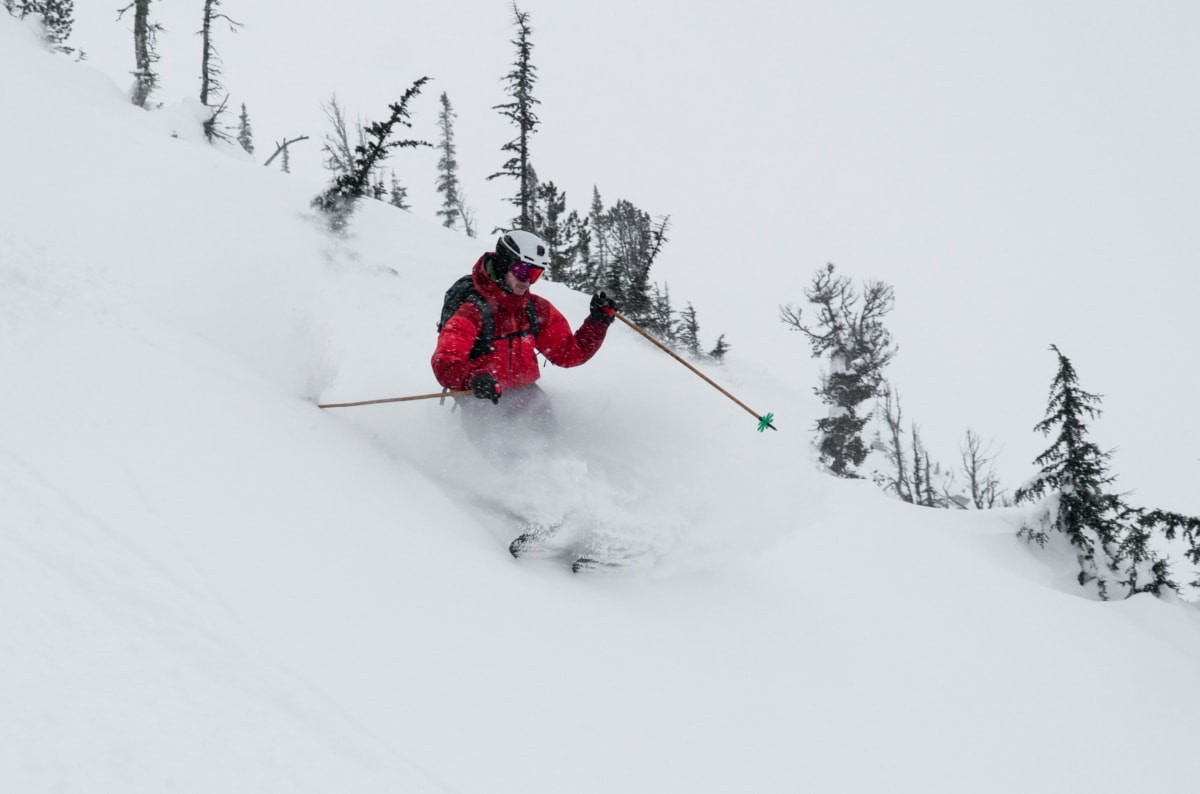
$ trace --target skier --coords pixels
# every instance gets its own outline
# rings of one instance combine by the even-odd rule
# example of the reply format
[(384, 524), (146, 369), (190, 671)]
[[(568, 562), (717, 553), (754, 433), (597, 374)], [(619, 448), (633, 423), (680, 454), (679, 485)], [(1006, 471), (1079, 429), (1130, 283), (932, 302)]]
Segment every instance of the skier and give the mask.
[[(574, 333), (565, 318), (547, 299), (529, 292), (549, 264), (548, 245), (531, 232), (516, 230), (501, 234), (493, 252), (484, 253), (473, 267), (470, 284), (464, 284), (465, 292), (452, 299), (455, 287), (447, 295), (446, 312), (453, 311), (441, 326), (431, 364), (437, 381), (450, 390), (470, 390), (473, 396), (458, 399), (469, 438), (485, 448), (489, 442), (526, 435), (512, 425), (527, 427), (543, 438), (554, 434), (554, 422), (548, 399), (536, 382), (540, 374), (535, 350), (560, 367), (573, 367), (587, 362), (600, 349), (615, 313), (615, 302), (602, 291), (592, 297), (589, 315)], [(455, 299), (462, 303), (454, 308)]]

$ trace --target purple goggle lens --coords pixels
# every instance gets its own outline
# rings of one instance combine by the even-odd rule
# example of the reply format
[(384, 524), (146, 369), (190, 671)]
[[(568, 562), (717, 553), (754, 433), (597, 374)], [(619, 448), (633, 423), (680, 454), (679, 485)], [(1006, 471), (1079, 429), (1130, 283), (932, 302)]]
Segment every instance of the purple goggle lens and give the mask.
[(510, 271), (516, 279), (523, 282), (534, 283), (539, 279), (545, 269), (525, 262), (517, 262), (511, 266)]

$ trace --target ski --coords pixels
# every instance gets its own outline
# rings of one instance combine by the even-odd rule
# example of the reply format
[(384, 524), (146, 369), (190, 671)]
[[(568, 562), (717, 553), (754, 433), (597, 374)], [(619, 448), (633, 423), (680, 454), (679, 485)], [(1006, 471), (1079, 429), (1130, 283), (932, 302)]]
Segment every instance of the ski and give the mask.
[(545, 533), (533, 532), (524, 532), (511, 542), (509, 546), (509, 552), (515, 558), (537, 558), (557, 556), (563, 552), (547, 544)]
[(621, 561), (609, 560), (604, 560), (593, 556), (583, 555), (575, 558), (571, 564), (572, 573), (604, 572), (611, 572), (626, 567), (627, 563)]
[(509, 543), (509, 552), (514, 558), (523, 559), (553, 560), (565, 565), (574, 573), (602, 573), (642, 566), (650, 561), (645, 549), (628, 548), (624, 543), (614, 547), (611, 542), (597, 542), (597, 538), (590, 533), (584, 533), (581, 538), (578, 525), (568, 532), (564, 532), (565, 525), (569, 524), (569, 515), (550, 523), (526, 522), (525, 530)]
[(524, 531), (515, 538), (509, 545), (510, 554), (516, 558), (528, 557), (532, 558), (560, 556), (565, 551), (553, 542), (554, 538), (562, 529), (566, 521), (566, 516), (560, 519), (549, 523), (535, 522), (526, 522)]

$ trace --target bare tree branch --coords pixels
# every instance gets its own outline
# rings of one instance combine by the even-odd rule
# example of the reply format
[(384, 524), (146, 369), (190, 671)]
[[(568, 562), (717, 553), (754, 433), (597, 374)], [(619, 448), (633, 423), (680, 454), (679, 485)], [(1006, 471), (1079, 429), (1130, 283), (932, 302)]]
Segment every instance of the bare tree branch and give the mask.
[(274, 159), (288, 148), (291, 144), (308, 139), (308, 136), (299, 136), (289, 140), (285, 139), (284, 141), (278, 143), (275, 152), (263, 163), (264, 167), (269, 166)]

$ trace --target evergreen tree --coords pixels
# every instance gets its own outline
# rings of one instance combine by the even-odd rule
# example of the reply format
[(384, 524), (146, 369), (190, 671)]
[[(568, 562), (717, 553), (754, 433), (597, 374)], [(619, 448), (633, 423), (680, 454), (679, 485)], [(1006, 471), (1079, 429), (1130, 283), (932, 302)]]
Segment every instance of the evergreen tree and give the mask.
[(699, 359), (702, 355), (699, 338), (699, 327), (696, 310), (690, 301), (680, 313), (678, 323), (677, 342), (680, 348), (694, 359)]
[[(1101, 397), (1082, 390), (1071, 362), (1054, 346), (1050, 347), (1058, 357), (1059, 367), (1052, 384), (1046, 416), (1034, 428), (1045, 436), (1058, 428), (1054, 443), (1034, 461), (1041, 469), (1034, 479), (1017, 490), (1014, 496), (1016, 504), (1036, 501), (1050, 494), (1055, 496), (1053, 528), (1064, 534), (1077, 550), (1081, 569), (1079, 579), (1081, 585), (1096, 579), (1102, 596), (1106, 595), (1107, 581), (1101, 576), (1096, 558), (1098, 544), (1105, 562), (1115, 555), (1121, 533), (1118, 517), (1125, 509), (1120, 497), (1106, 490), (1114, 479), (1107, 471), (1111, 453), (1102, 451), (1088, 439), (1087, 420), (1097, 418)], [(1045, 536), (1029, 529), (1025, 534), (1044, 545)]]
[(669, 292), (669, 286), (665, 285), (661, 288), (656, 283), (652, 288), (651, 293), (650, 310), (647, 317), (642, 319), (642, 327), (670, 347), (674, 347), (678, 339), (676, 319)]
[[(1194, 565), (1200, 568), (1200, 518), (1162, 510), (1136, 509), (1133, 514), (1139, 530), (1159, 529), (1167, 540), (1173, 541), (1180, 538), (1186, 542), (1189, 548), (1184, 553), (1185, 557)], [(1190, 585), (1200, 590), (1200, 571)]]
[(571, 286), (577, 286), (577, 262), (580, 255), (580, 248), (583, 225), (575, 211), (567, 212), (567, 198), (565, 193), (560, 192), (553, 181), (538, 185), (535, 218), (535, 225), (531, 230), (548, 243), (550, 263), (547, 275), (551, 280)]
[(375, 122), (365, 128), (366, 141), (355, 148), (355, 156), (350, 170), (337, 176), (329, 187), (312, 201), (312, 206), (324, 214), (332, 231), (339, 232), (345, 229), (357, 200), (372, 189), (372, 176), (391, 150), (396, 148), (430, 146), (428, 142), (416, 140), (389, 141), (393, 130), (397, 125), (411, 127), (408, 103), (419, 94), (421, 89), (429, 78), (423, 77), (415, 82), (405, 93), (400, 101), (389, 106), (391, 114), (386, 122)]
[(406, 211), (410, 211), (411, 207), (408, 203), (407, 196), (408, 190), (401, 184), (393, 169), (391, 173), (391, 186), (389, 196), (389, 203), (393, 206)]
[(160, 24), (151, 22), (149, 16), (150, 0), (136, 0), (118, 12), (118, 19), (131, 9), (134, 9), (134, 46), (135, 56), (134, 85), (131, 91), (131, 102), (137, 106), (145, 108), (158, 85), (158, 77), (154, 70), (154, 65), (159, 59), (157, 52), (157, 34), (164, 30)]
[(530, 158), (530, 140), (539, 122), (534, 112), (534, 106), (541, 103), (532, 95), (537, 71), (531, 60), (532, 42), (528, 13), (520, 11), (514, 2), (512, 7), (518, 32), (517, 39), (511, 43), (517, 48), (517, 59), (511, 71), (505, 76), (512, 101), (492, 107), (512, 122), (517, 127), (517, 136), (500, 149), (511, 155), (499, 171), (489, 176), (488, 180), (509, 176), (517, 180), (517, 193), (508, 201), (518, 208), (519, 214), (511, 223), (512, 228), (532, 229), (536, 184)]
[[(372, 172), (372, 176), (369, 180), (369, 190), (371, 198), (380, 201), (390, 198), (395, 192), (395, 188), (400, 185), (394, 171), (391, 172), (393, 190), (389, 190), (384, 178), (384, 170), (381, 166), (377, 166)], [(407, 191), (401, 188), (403, 195), (407, 195)]]
[(253, 132), (245, 103), (242, 103), (239, 118), (237, 141), (246, 152), (252, 155), (255, 150), (253, 143)]
[(441, 209), (436, 213), (443, 218), (443, 226), (454, 230), (462, 216), (462, 201), (458, 175), (458, 165), (454, 140), (453, 122), (455, 115), (447, 94), (443, 92), (440, 97), (441, 109), (438, 122), (440, 135), (439, 148), (441, 155), (438, 162), (438, 178), (436, 186), (443, 199)]
[(589, 211), (588, 224), (590, 236), (584, 270), (584, 291), (593, 291), (603, 284), (607, 276), (610, 257), (608, 241), (608, 220), (598, 187), (594, 186), (592, 200)]
[(1178, 526), (1170, 521), (1160, 521), (1166, 514), (1129, 507), (1120, 495), (1108, 489), (1115, 479), (1109, 472), (1111, 453), (1103, 451), (1089, 439), (1087, 421), (1099, 417), (1101, 397), (1081, 389), (1073, 365), (1056, 346), (1051, 346), (1059, 365), (1052, 385), (1046, 415), (1034, 428), (1045, 436), (1056, 432), (1053, 444), (1034, 461), (1041, 471), (1013, 494), (1016, 504), (1044, 500), (1046, 505), (1038, 527), (1023, 526), (1020, 535), (1043, 546), (1051, 540), (1050, 531), (1060, 532), (1074, 549), (1080, 569), (1077, 579), (1082, 586), (1094, 581), (1101, 598), (1107, 599), (1114, 584), (1124, 588), (1126, 596), (1141, 592), (1161, 593), (1165, 589), (1176, 589), (1166, 562), (1149, 547), (1150, 530), (1157, 525)]
[(596, 286), (608, 292), (622, 309), (623, 313), (638, 323), (651, 321), (650, 271), (663, 245), (667, 242), (666, 233), (669, 226), (669, 217), (662, 218), (656, 223), (649, 214), (634, 206), (631, 202), (622, 199), (606, 212), (602, 225), (610, 260)]
[(857, 469), (867, 457), (867, 447), (862, 438), (862, 431), (872, 412), (859, 415), (859, 405), (882, 395), (885, 383), (882, 371), (895, 354), (891, 335), (883, 325), (882, 319), (893, 308), (894, 296), (892, 287), (882, 282), (866, 281), (861, 301), (848, 278), (835, 273), (835, 266), (831, 263), (816, 274), (804, 295), (817, 309), (816, 325), (810, 326), (803, 322), (800, 308), (789, 305), (780, 308), (780, 318), (786, 325), (805, 334), (811, 344), (813, 357), (829, 356), (829, 370), (816, 392), (830, 408), (829, 415), (817, 421), (817, 445), (822, 461), (838, 477), (858, 477)]
[(724, 358), (728, 351), (730, 346), (725, 342), (725, 334), (720, 334), (713, 349), (708, 352), (708, 357), (718, 364), (723, 362)]
[(6, 0), (5, 7), (13, 15), (21, 19), (31, 15), (39, 17), (42, 24), (42, 36), (47, 45), (54, 50), (68, 54), (73, 53), (74, 49), (66, 44), (73, 27), (74, 0)]

